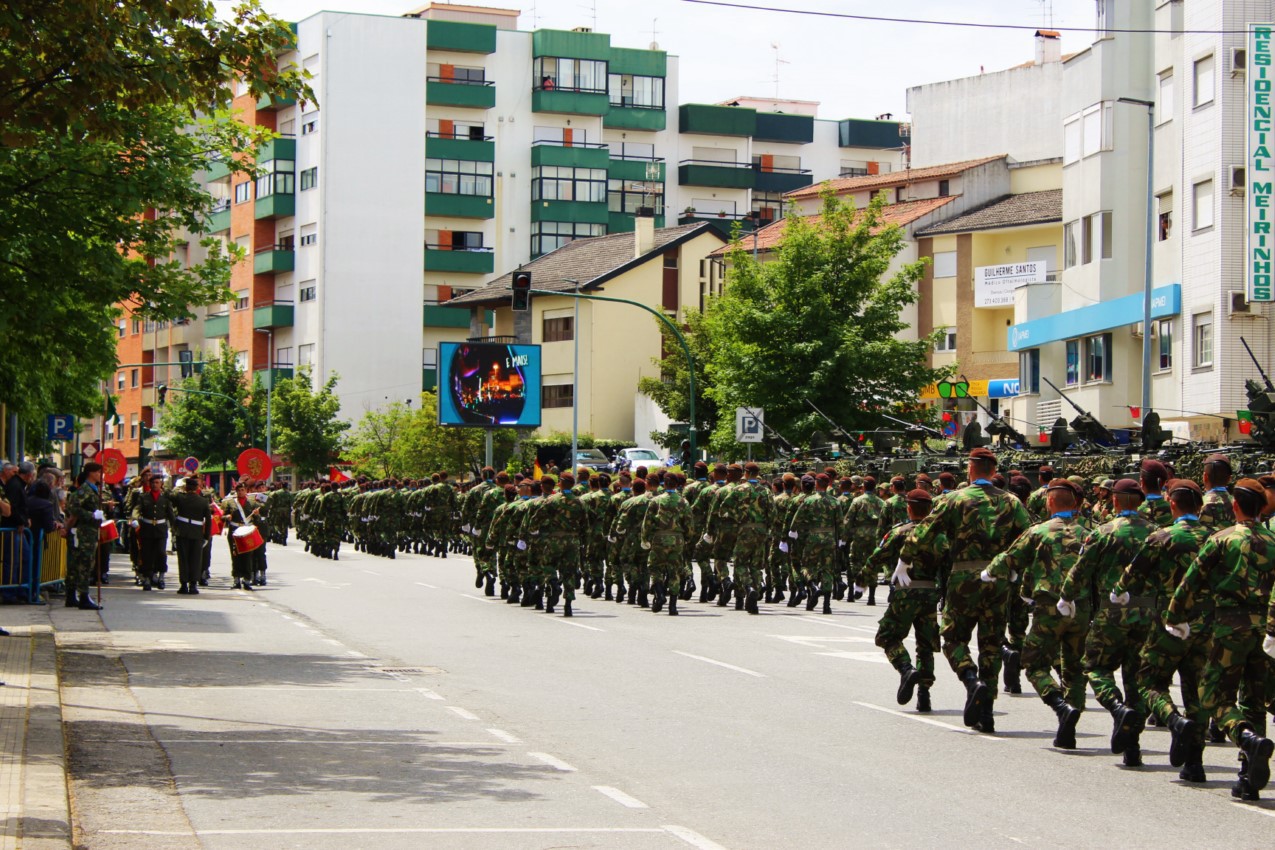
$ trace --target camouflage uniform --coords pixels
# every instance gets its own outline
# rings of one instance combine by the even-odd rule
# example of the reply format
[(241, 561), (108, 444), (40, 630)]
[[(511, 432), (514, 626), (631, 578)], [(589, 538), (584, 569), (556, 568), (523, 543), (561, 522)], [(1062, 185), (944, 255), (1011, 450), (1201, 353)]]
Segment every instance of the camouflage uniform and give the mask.
[(479, 578), (495, 576), (496, 571), (492, 559), (492, 555), (487, 548), (483, 538), (489, 527), (492, 513), (504, 500), (503, 489), (498, 487), (491, 479), (484, 479), (467, 492), (460, 503), (460, 530), (466, 540), (473, 543), (473, 558)]
[[(682, 495), (692, 512), (692, 533), (685, 541), (684, 553), (685, 569), (686, 574), (693, 582), (693, 575), (692, 570), (695, 559), (696, 545), (702, 532), (704, 516), (698, 513), (697, 504), (701, 497), (709, 496), (711, 486), (706, 478), (698, 478), (688, 482), (683, 489)], [(701, 579), (707, 578), (702, 572)], [(706, 586), (703, 591), (708, 591)]]
[(293, 501), (293, 496), (291, 492), (281, 487), (270, 492), (266, 505), (267, 517), (272, 536), (273, 542), (286, 546), (291, 523), (290, 520)]
[(876, 583), (877, 569), (870, 564), (870, 556), (885, 535), (877, 536), (876, 532), (885, 507), (885, 502), (873, 492), (866, 491), (853, 500), (846, 514), (846, 535), (849, 546), (849, 569), (853, 575), (853, 583), (868, 587)]
[[(916, 669), (921, 673), (919, 685), (927, 690), (934, 682), (934, 655), (939, 649), (939, 628), (937, 614), (939, 599), (937, 562), (919, 558), (910, 565), (908, 572), (911, 584), (906, 588), (896, 586), (891, 593), (887, 608), (880, 620), (875, 640), (876, 645), (884, 650), (891, 665), (901, 672), (912, 665), (912, 660), (903, 642), (910, 630), (914, 633), (916, 652)], [(892, 571), (900, 558), (903, 545), (918, 523), (910, 520), (891, 529), (870, 557), (874, 569)]]
[(711, 551), (714, 561), (716, 582), (721, 586), (723, 594), (718, 601), (719, 606), (725, 606), (729, 600), (729, 592), (732, 587), (729, 559), (733, 556), (738, 535), (738, 525), (741, 520), (740, 506), (743, 500), (733, 492), (745, 486), (745, 482), (737, 480), (729, 483), (715, 492), (707, 517), (705, 532), (711, 543)]
[(572, 616), (571, 604), (575, 597), (575, 588), (580, 568), (580, 552), (586, 520), (585, 510), (572, 490), (564, 490), (545, 497), (534, 511), (524, 520), (523, 539), (527, 541), (529, 562), (538, 574), (548, 594), (545, 599), (545, 611), (552, 614), (559, 590), (563, 595), (565, 616)]
[[(765, 564), (768, 527), (774, 515), (774, 503), (769, 489), (754, 479), (739, 483), (733, 491), (724, 493), (714, 509), (728, 511), (735, 520), (736, 537), (732, 557), (738, 605), (743, 604), (751, 611), (755, 611), (758, 593), (764, 582), (763, 571)], [(729, 507), (721, 507), (728, 498)]]
[(77, 595), (87, 598), (96, 563), (101, 521), (95, 518), (95, 513), (104, 510), (99, 486), (86, 482), (67, 498), (67, 519), (74, 519), (74, 527), (69, 534), (67, 557), (67, 606), (74, 605)]
[(789, 489), (772, 497), (774, 508), (768, 538), (767, 580), (769, 588), (773, 590), (772, 599), (777, 602), (783, 600), (782, 592), (786, 584), (790, 569), (788, 553), (779, 548), (780, 543), (787, 541), (786, 528), (789, 517), (789, 505), (793, 498), (793, 494)]
[(665, 594), (667, 594), (670, 614), (677, 614), (676, 602), (685, 577), (685, 542), (693, 533), (692, 508), (676, 489), (667, 489), (662, 493), (652, 498), (643, 519), (640, 531), (640, 546), (648, 555), (648, 565), (656, 587), (656, 596), (652, 610), (659, 611)]
[(1169, 500), (1160, 494), (1148, 494), (1144, 502), (1139, 507), (1139, 513), (1158, 528), (1165, 528), (1171, 525), (1173, 521)]
[(840, 515), (835, 497), (825, 490), (803, 493), (788, 522), (786, 531), (793, 557), (794, 568), (811, 587), (806, 610), (813, 610), (819, 594), (823, 596), (825, 613), (830, 613), (830, 600), (837, 579), (835, 553), (840, 530)]
[(1026, 509), (1033, 523), (1038, 523), (1047, 519), (1046, 491), (1046, 486), (1041, 486), (1032, 491), (1026, 503)]
[(629, 585), (629, 600), (645, 607), (649, 578), (647, 552), (640, 547), (640, 530), (652, 497), (649, 491), (628, 499), (621, 504), (616, 518), (614, 535), (619, 543), (619, 566)]
[(618, 520), (621, 506), (633, 496), (630, 488), (623, 488), (608, 496), (604, 518), (606, 549), (607, 554), (605, 572), (606, 599), (611, 599), (611, 587), (615, 584), (621, 602), (625, 591), (623, 570), (621, 564), (622, 542), (617, 533)]
[(694, 543), (694, 556), (701, 568), (701, 602), (709, 601), (714, 597), (719, 589), (719, 579), (713, 563), (714, 545), (703, 539), (708, 533), (708, 520), (717, 499), (727, 485), (724, 479), (711, 481), (697, 497), (693, 506), (693, 518), (696, 536)]
[(535, 496), (520, 496), (510, 506), (497, 530), (498, 544), (502, 546), (501, 563), (505, 565), (504, 573), (516, 593), (511, 593), (510, 601), (520, 601), (524, 608), (534, 603), (529, 587), (534, 583), (529, 573), (526, 549), (518, 546), (520, 540), (525, 544), (521, 537), (523, 525), (538, 500)]
[(874, 543), (878, 542), (884, 539), (891, 529), (900, 524), (908, 521), (908, 516), (904, 494), (896, 493), (884, 501), (877, 522), (875, 530)]
[(1227, 488), (1223, 487), (1218, 487), (1207, 490), (1204, 495), (1203, 506), (1199, 515), (1201, 523), (1206, 526), (1211, 534), (1227, 527), (1235, 522), (1234, 514), (1231, 507), (1232, 498)]
[(586, 512), (587, 523), (582, 552), (587, 591), (595, 598), (600, 596), (604, 579), (604, 564), (606, 548), (606, 525), (609, 495), (604, 489), (591, 489), (586, 493), (578, 497)]

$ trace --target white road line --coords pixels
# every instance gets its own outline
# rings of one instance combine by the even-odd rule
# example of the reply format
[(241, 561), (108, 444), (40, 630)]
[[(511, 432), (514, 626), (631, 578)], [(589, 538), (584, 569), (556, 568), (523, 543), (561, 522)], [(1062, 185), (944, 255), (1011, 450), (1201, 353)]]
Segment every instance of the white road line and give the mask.
[(436, 586), (422, 582), (416, 582), (417, 585), (431, 589), (438, 589)]
[(423, 688), (416, 688), (415, 691), (428, 699), (439, 701), (444, 701), (443, 697), (429, 689)]
[(492, 603), (502, 600), (494, 599), (490, 599), (466, 593), (462, 593), (458, 592), (458, 595), (460, 595), (464, 598), (484, 603)]
[[(265, 829), (199, 829), (199, 835), (222, 835), (226, 836), (249, 835), (394, 834), (655, 834), (667, 832), (665, 828), (493, 828), (327, 828)], [(101, 834), (163, 836), (190, 836), (192, 831), (136, 830), (99, 830)]]
[(993, 735), (987, 735), (972, 729), (957, 726), (940, 721), (863, 702), (853, 701), (856, 705), (873, 710), (916, 722), (963, 734), (976, 736), (982, 740), (1004, 742), (1010, 740), (1006, 738), (998, 738)]
[(324, 643), (325, 642), (331, 645), (338, 646), (342, 646), (342, 643), (340, 641), (332, 639), (324, 639)]
[(552, 621), (579, 628), (600, 632), (605, 631), (603, 629), (577, 622), (571, 619), (554, 617), (541, 619), (550, 619)]
[(347, 651), (346, 655), (352, 657), (364, 658), (369, 657), (360, 652), (351, 650)]
[(327, 693), (341, 694), (348, 693), (412, 694), (417, 692), (421, 689), (381, 688), (370, 688), (335, 686), (241, 686), (202, 685), (182, 686), (152, 686), (140, 685), (129, 685), (132, 690), (175, 690), (212, 692), (223, 691), (265, 691)]
[(1231, 802), (1232, 805), (1243, 810), (1260, 814), (1270, 817), (1275, 817), (1275, 811), (1268, 810), (1255, 806), (1250, 803), (1238, 802)]
[(801, 619), (826, 625), (840, 628), (864, 632), (875, 635), (877, 631), (877, 629), (860, 626), (856, 626), (833, 622), (829, 621), (826, 617), (803, 615)]
[(490, 728), (485, 731), (502, 741), (509, 744), (516, 744), (521, 743), (520, 739), (510, 733), (499, 729)]
[(591, 786), (597, 791), (626, 807), (635, 809), (648, 808), (646, 804), (615, 788), (608, 786)]
[(699, 850), (726, 850), (723, 846), (685, 827), (674, 825), (664, 825), (662, 829)]
[(765, 675), (760, 673), (730, 664), (705, 657), (676, 650), (673, 650), (674, 653), (693, 659), (758, 678), (765, 678)]
[(478, 716), (463, 708), (455, 706), (447, 706), (448, 710), (454, 713), (458, 716), (466, 720), (475, 721), (479, 719)]
[[(346, 745), (352, 746), (375, 745), (410, 746), (416, 747), (494, 748), (498, 746), (487, 741), (404, 741), (374, 740), (288, 740), (266, 739), (229, 739), (209, 738), (201, 740), (159, 740), (160, 745), (211, 745), (215, 746), (230, 745), (292, 745), (315, 746)], [(120, 743), (119, 739), (99, 739), (93, 743)]]
[(382, 574), (373, 570), (362, 569), (361, 571), (367, 574), (378, 576)]
[(560, 771), (567, 772), (577, 772), (575, 767), (551, 755), (540, 752), (528, 752), (529, 756), (543, 763)]

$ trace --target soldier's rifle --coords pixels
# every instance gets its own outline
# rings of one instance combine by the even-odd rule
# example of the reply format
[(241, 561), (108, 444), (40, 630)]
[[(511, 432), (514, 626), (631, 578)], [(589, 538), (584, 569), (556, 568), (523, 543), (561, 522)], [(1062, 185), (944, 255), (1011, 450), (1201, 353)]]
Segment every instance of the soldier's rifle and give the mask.
[(1078, 417), (1070, 423), (1080, 437), (1091, 442), (1103, 442), (1113, 445), (1117, 443), (1115, 436), (1094, 416), (1065, 394), (1047, 378), (1041, 376), (1042, 380), (1058, 393), (1060, 397), (1079, 413)]

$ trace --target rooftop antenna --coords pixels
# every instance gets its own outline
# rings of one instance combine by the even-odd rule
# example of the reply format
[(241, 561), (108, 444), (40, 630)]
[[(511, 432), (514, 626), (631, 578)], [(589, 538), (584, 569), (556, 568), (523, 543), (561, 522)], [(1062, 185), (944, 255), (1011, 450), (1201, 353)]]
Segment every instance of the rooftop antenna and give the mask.
[(658, 43), (657, 39), (658, 31), (656, 25), (658, 21), (658, 17), (652, 18), (652, 35), (650, 45), (650, 50), (658, 50)]
[(584, 7), (590, 10), (591, 18), (591, 30), (595, 32), (597, 31), (597, 4), (596, 0), (593, 0)]
[(775, 98), (779, 100), (780, 68), (780, 64), (792, 64), (788, 61), (780, 58), (780, 44), (777, 42), (772, 42), (770, 45), (775, 52), (775, 72), (774, 76), (775, 92)]
[(531, 0), (531, 13), (533, 25), (533, 29), (538, 29), (538, 12), (536, 0)]
[(1036, 0), (1041, 4), (1042, 18), (1042, 23), (1044, 28), (1052, 30), (1054, 27), (1054, 23), (1053, 0)]

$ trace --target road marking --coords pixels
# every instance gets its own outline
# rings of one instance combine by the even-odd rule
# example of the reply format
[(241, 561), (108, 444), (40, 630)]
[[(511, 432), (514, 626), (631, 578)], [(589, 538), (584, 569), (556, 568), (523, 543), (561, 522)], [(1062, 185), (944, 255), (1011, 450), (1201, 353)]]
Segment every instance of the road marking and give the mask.
[(600, 632), (605, 631), (603, 629), (576, 622), (574, 620), (565, 618), (558, 618), (550, 618), (552, 621), (579, 628)]
[(485, 731), (502, 741), (509, 744), (516, 744), (521, 743), (520, 739), (510, 733), (499, 729), (490, 728)]
[(676, 650), (673, 650), (674, 653), (693, 659), (738, 672), (758, 678), (766, 678), (763, 674), (727, 663), (715, 660), (705, 657)]
[(288, 621), (292, 621), (295, 619), (294, 618), (290, 616), (285, 614), (281, 614), (282, 618)]
[(447, 708), (458, 716), (464, 719), (474, 721), (479, 720), (478, 716), (463, 708), (455, 706), (448, 706)]
[(648, 808), (646, 804), (627, 794), (613, 787), (607, 786), (591, 786), (596, 790), (606, 796), (626, 807), (635, 809)]
[(362, 569), (361, 571), (367, 574), (378, 576), (383, 575), (380, 573), (372, 570)]
[(726, 850), (723, 846), (685, 827), (674, 825), (664, 825), (662, 829), (699, 850)]
[(924, 724), (963, 734), (976, 736), (980, 739), (991, 741), (1004, 742), (1010, 740), (1006, 738), (998, 738), (992, 735), (987, 735), (972, 729), (957, 726), (940, 721), (863, 702), (853, 701), (857, 705), (866, 708)]
[(543, 763), (560, 771), (567, 772), (577, 772), (575, 767), (549, 754), (538, 752), (529, 752), (528, 755)]
[(833, 651), (835, 652), (819, 652), (814, 654), (823, 656), (848, 659), (863, 662), (884, 664), (889, 662), (881, 651), (871, 652)]
[(361, 652), (350, 650), (346, 654), (351, 657), (365, 658), (369, 656), (367, 656)]
[(416, 582), (417, 585), (431, 589), (438, 589), (436, 586), (422, 582)]
[(828, 621), (827, 617), (823, 617), (808, 615), (802, 615), (801, 619), (826, 625), (851, 630), (859, 631), (875, 635), (877, 631), (877, 629), (860, 626), (856, 626)]
[[(211, 738), (202, 740), (159, 740), (160, 745), (211, 745), (216, 746), (257, 744), (270, 746), (277, 745), (292, 745), (315, 746), (344, 745), (356, 746), (371, 745), (381, 745), (425, 747), (482, 748), (496, 748), (488, 741), (417, 741), (365, 740), (292, 740), (258, 739), (228, 739)], [(94, 743), (124, 743), (117, 739), (101, 739), (87, 742)]]
[(244, 686), (225, 685), (155, 686), (142, 685), (129, 685), (132, 690), (175, 690), (173, 689), (210, 692), (217, 691), (281, 691), (285, 692), (298, 691), (302, 692), (342, 694), (347, 693), (414, 694), (421, 689), (377, 688), (370, 688), (335, 686)]
[(331, 645), (338, 646), (342, 646), (342, 643), (340, 641), (332, 639), (324, 639), (324, 643), (325, 642)]
[(485, 603), (491, 603), (501, 601), (496, 599), (490, 599), (466, 593), (462, 593), (458, 592), (458, 595), (460, 595), (464, 598)]
[(443, 701), (444, 698), (431, 690), (424, 688), (416, 688), (415, 691), (428, 699), (439, 701)]
[(873, 639), (865, 637), (851, 636), (840, 636), (834, 637), (812, 636), (770, 635), (770, 637), (801, 645), (809, 648), (823, 650), (826, 644), (845, 643), (874, 643)]
[(1275, 817), (1275, 811), (1271, 811), (1261, 808), (1255, 806), (1250, 803), (1238, 802), (1231, 802), (1232, 805), (1243, 810), (1260, 814), (1270, 817)]
[[(244, 835), (378, 834), (661, 834), (667, 832), (667, 828), (498, 828), (494, 827), (478, 828), (303, 828), (287, 829), (199, 829), (199, 835), (223, 835), (227, 836)], [(190, 836), (192, 831), (136, 830), (99, 830), (101, 834), (162, 836)]]

